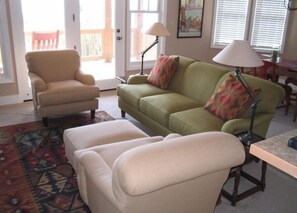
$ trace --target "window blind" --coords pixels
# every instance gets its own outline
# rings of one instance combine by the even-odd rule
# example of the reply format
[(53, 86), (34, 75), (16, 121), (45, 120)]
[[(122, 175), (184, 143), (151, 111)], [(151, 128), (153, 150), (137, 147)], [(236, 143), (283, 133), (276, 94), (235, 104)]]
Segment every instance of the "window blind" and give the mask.
[[(268, 51), (277, 49), (282, 50), (281, 46), (284, 42), (285, 31), (287, 22), (287, 11), (284, 5), (284, 0), (237, 0), (239, 1), (231, 0), (216, 0), (215, 3), (214, 19), (212, 37), (212, 47), (220, 47), (225, 46), (233, 40), (249, 40), (251, 44), (255, 49)], [(253, 7), (249, 6), (253, 3)]]
[(251, 45), (258, 49), (263, 49), (267, 50), (278, 49), (282, 45), (284, 32), (286, 24), (286, 20), (287, 12), (286, 8), (284, 6), (284, 0), (257, 0), (256, 2), (254, 15), (253, 20), (253, 25), (251, 35)]
[(213, 45), (216, 46), (225, 45), (229, 44), (233, 40), (244, 40), (246, 36), (246, 31), (248, 15), (248, 6), (249, 0), (216, 0), (215, 11), (215, 18), (213, 38)]

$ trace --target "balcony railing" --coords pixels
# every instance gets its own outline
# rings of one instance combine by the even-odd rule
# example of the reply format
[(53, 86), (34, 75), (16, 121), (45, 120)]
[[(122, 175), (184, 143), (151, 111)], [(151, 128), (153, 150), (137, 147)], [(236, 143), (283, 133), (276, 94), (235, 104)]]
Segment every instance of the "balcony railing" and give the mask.
[[(81, 35), (81, 53), (82, 61), (90, 61), (103, 60), (107, 62), (110, 62), (114, 56), (114, 29), (107, 30), (109, 29), (87, 29), (80, 31)], [(154, 41), (154, 37), (148, 37), (144, 38), (143, 32), (139, 29), (135, 28), (131, 30), (131, 53), (130, 57), (134, 60), (140, 60), (140, 54), (144, 47), (148, 45)], [(26, 50), (32, 50), (31, 43), (32, 45), (32, 32), (25, 32), (26, 46)], [(60, 30), (59, 41), (59, 48), (66, 48), (65, 36), (65, 32)]]

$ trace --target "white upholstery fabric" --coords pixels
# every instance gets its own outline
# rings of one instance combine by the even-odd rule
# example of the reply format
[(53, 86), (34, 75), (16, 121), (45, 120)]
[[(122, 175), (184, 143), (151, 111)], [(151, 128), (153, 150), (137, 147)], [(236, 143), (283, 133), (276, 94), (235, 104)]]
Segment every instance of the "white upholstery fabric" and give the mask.
[[(114, 143), (102, 145), (97, 146), (86, 149), (75, 151), (73, 160), (74, 162), (74, 167), (77, 168), (79, 188), (81, 196), (86, 203), (88, 203), (88, 200), (86, 191), (86, 180), (84, 167), (79, 164), (79, 160), (82, 159), (90, 153), (96, 155), (97, 158), (95, 162), (89, 162), (89, 164), (94, 164), (95, 167), (100, 166), (100, 176), (103, 180), (101, 183), (103, 187), (111, 183), (112, 168), (115, 160), (117, 159), (117, 157), (126, 151), (135, 147), (143, 145), (150, 143), (158, 142), (163, 140), (163, 137), (159, 136), (154, 136), (156, 137), (151, 137), (141, 138)], [(109, 194), (105, 192), (104, 196), (109, 196)]]
[(116, 213), (120, 212), (129, 213), (153, 213), (158, 212), (167, 213), (182, 213), (213, 212), (218, 197), (221, 189), (229, 173), (230, 168), (242, 164), (245, 158), (245, 154), (243, 146), (236, 137), (226, 133), (220, 132), (208, 132), (197, 134), (170, 139), (166, 142), (143, 144), (145, 140), (149, 140), (149, 138), (143, 138), (141, 143), (130, 141), (95, 147), (75, 153), (79, 164), (78, 179), (80, 188), (83, 198), (89, 206), (92, 212), (105, 213)]
[(115, 121), (110, 121), (78, 127), (67, 129), (64, 131), (63, 138), (65, 144), (65, 148), (66, 156), (73, 167), (77, 172), (77, 168), (74, 163), (73, 159), (73, 155), (75, 151), (80, 150), (99, 145), (117, 142), (122, 141), (129, 140), (137, 138), (148, 137), (148, 135), (128, 121), (126, 120), (113, 120)]

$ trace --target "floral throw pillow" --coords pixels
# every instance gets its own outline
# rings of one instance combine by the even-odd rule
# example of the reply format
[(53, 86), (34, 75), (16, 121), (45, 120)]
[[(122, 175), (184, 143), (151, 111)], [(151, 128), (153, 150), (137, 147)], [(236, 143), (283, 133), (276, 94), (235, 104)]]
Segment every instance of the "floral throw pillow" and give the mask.
[[(250, 107), (253, 101), (246, 92), (242, 84), (233, 76), (231, 75), (225, 79), (221, 86), (216, 93), (214, 93), (210, 99), (204, 107), (206, 109), (218, 117), (224, 120), (229, 120), (243, 117), (245, 113)], [(251, 88), (254, 95), (258, 96), (261, 90), (260, 88)]]
[(179, 57), (171, 57), (164, 55), (159, 57), (155, 63), (153, 68), (150, 73), (147, 79), (148, 83), (153, 85), (162, 89), (166, 89), (169, 87), (170, 83), (174, 76), (178, 66), (179, 61)]

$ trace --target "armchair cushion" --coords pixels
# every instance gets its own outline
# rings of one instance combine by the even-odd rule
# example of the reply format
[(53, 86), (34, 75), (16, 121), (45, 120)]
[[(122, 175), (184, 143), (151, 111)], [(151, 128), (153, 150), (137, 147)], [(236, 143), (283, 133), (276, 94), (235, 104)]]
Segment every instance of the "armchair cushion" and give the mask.
[(43, 91), (38, 94), (38, 103), (43, 106), (48, 106), (53, 105), (62, 104), (93, 99), (98, 97), (98, 88), (95, 86), (86, 85), (81, 83), (81, 82), (74, 80), (70, 80), (66, 81), (63, 81), (51, 82), (47, 84), (47, 90)]

